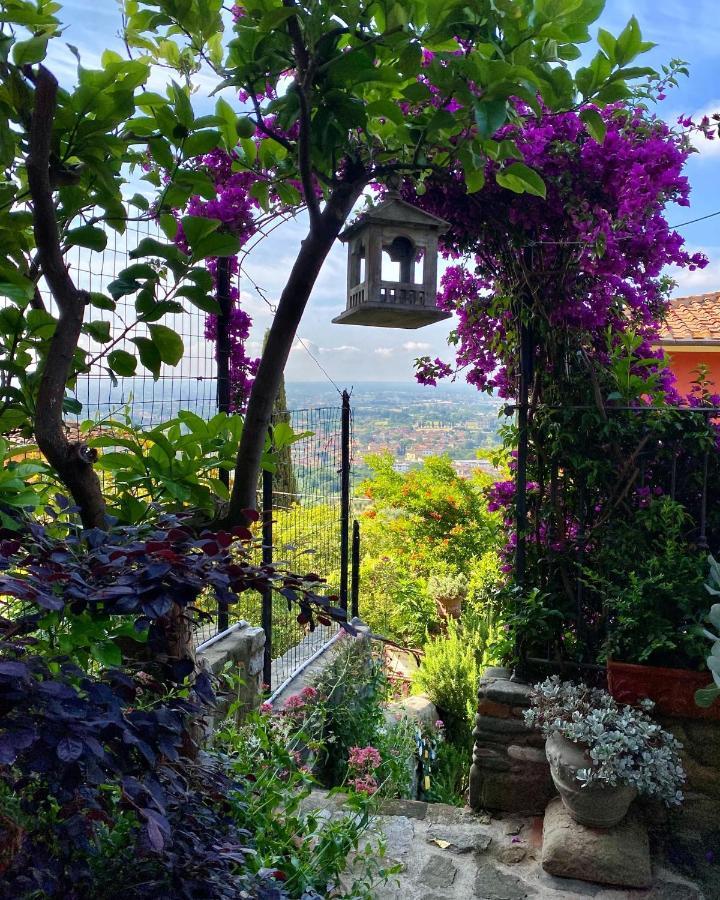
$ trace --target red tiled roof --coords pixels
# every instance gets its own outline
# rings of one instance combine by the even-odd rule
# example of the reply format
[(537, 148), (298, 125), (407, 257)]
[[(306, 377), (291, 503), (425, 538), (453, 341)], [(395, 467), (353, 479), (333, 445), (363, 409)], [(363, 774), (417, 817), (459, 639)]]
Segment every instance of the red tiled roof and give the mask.
[(720, 343), (720, 291), (705, 294), (678, 298), (672, 300), (665, 322), (661, 330), (660, 338), (662, 343), (681, 343), (691, 341), (701, 341), (711, 343)]

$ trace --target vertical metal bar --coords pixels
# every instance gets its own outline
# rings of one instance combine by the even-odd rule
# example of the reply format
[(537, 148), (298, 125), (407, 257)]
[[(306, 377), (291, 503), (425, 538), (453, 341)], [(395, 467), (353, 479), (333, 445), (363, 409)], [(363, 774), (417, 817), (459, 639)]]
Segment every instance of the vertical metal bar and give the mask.
[(340, 607), (347, 611), (348, 605), (349, 534), (350, 500), (350, 420), (351, 416), (350, 403), (350, 397), (347, 391), (343, 391), (342, 398), (341, 429), (341, 503), (340, 536), (341, 569), (340, 576)]
[[(271, 565), (273, 561), (273, 481), (271, 472), (263, 470), (262, 479), (262, 565)], [(273, 594), (272, 589), (267, 588), (262, 591), (261, 625), (265, 635), (265, 641), (263, 667), (263, 684), (270, 686), (272, 682), (272, 606)]]
[[(701, 497), (700, 518), (700, 528), (698, 540), (698, 548), (702, 550), (709, 549), (706, 532), (707, 522), (707, 495), (709, 459), (709, 453), (706, 449), (703, 459), (703, 477)], [(709, 413), (705, 418), (709, 431), (711, 418)]]
[[(584, 586), (582, 574), (582, 569), (584, 564), (586, 537), (585, 524), (586, 514), (585, 493), (586, 485), (584, 481), (579, 484), (578, 495), (578, 516), (577, 549), (576, 592), (576, 633), (580, 647), (585, 635), (583, 608), (584, 598)], [(585, 653), (583, 648), (581, 658), (584, 659)]]
[[(526, 299), (522, 298), (519, 313), (520, 317), (519, 334), (520, 341), (518, 403), (517, 408), (518, 442), (516, 474), (516, 533), (515, 578), (516, 585), (522, 590), (525, 586), (526, 568), (527, 496), (528, 424), (529, 388), (532, 378), (533, 354), (533, 342), (529, 324), (526, 320)], [(515, 675), (519, 680), (525, 676), (526, 665), (525, 660), (527, 655), (525, 642), (520, 635), (515, 649), (518, 660)]]
[(352, 567), (351, 590), (351, 616), (354, 618), (359, 618), (359, 593), (360, 571), (360, 526), (358, 520), (353, 520), (352, 547)]
[[(230, 293), (230, 260), (226, 257), (220, 257), (217, 262), (216, 279), (216, 298), (221, 312), (217, 317), (216, 359), (217, 407), (220, 412), (230, 412), (230, 380), (229, 367), (231, 347), (229, 333), (229, 327), (232, 304)], [(229, 627), (229, 611), (226, 601), (219, 601), (217, 615), (217, 633), (224, 631)], [(219, 469), (218, 477), (228, 488), (229, 484), (229, 472)]]
[[(219, 411), (229, 413), (231, 406), (230, 362), (231, 346), (229, 330), (232, 307), (230, 276), (230, 259), (226, 257), (219, 257), (217, 263), (216, 287), (218, 305), (221, 313), (217, 316), (217, 332), (216, 349), (217, 371), (217, 405)], [(229, 472), (220, 469), (218, 477), (225, 485), (229, 487)]]

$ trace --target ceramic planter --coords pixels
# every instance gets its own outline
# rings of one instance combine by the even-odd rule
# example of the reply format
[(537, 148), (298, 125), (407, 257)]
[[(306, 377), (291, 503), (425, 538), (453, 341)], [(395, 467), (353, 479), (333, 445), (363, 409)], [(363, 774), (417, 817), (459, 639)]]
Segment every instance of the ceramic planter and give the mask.
[(707, 709), (698, 707), (695, 703), (694, 696), (697, 690), (708, 686), (712, 681), (711, 674), (682, 669), (667, 668), (608, 661), (607, 670), (609, 692), (620, 703), (635, 705), (642, 699), (647, 698), (655, 702), (655, 712), (663, 715), (720, 721), (720, 701)]
[(585, 750), (582, 746), (570, 741), (558, 733), (554, 733), (546, 740), (546, 752), (553, 781), (561, 797), (563, 803), (573, 819), (582, 825), (599, 828), (609, 828), (619, 823), (626, 815), (630, 805), (637, 793), (634, 788), (624, 785), (613, 786), (605, 784), (594, 784), (584, 788), (577, 778), (577, 771), (590, 766), (591, 762)]

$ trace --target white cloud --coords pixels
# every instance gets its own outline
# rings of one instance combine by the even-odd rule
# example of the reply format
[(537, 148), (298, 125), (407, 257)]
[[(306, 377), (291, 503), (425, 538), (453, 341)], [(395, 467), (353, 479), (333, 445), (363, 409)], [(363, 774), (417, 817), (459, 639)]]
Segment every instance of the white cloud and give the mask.
[(403, 349), (409, 351), (418, 351), (427, 350), (431, 348), (431, 344), (427, 342), (411, 341), (406, 341), (402, 346)]
[(341, 346), (329, 347), (319, 347), (319, 352), (324, 354), (343, 353), (353, 353), (360, 352), (360, 348), (350, 345), (339, 345)]
[[(693, 146), (698, 150), (701, 157), (715, 157), (720, 156), (720, 137), (718, 137), (717, 123), (714, 129), (714, 139), (710, 140), (700, 134), (694, 133), (691, 138)], [(699, 124), (706, 115), (709, 119), (715, 114), (720, 112), (720, 98), (710, 102), (694, 112), (692, 116), (694, 122)]]
[[(688, 296), (720, 290), (720, 247), (705, 247), (701, 249), (706, 255), (710, 261), (706, 267), (692, 272), (686, 270), (670, 272), (677, 282), (678, 286), (674, 292), (674, 296)], [(696, 252), (698, 248), (689, 248), (691, 252)]]

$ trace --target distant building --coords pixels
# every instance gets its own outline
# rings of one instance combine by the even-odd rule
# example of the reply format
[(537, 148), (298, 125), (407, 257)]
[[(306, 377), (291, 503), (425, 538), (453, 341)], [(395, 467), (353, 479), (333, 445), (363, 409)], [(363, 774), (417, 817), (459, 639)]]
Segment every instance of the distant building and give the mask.
[(716, 391), (720, 392), (720, 291), (704, 294), (679, 298), (672, 300), (660, 338), (659, 345), (666, 353), (671, 368), (677, 379), (677, 389), (682, 394), (689, 394), (699, 364), (707, 365), (709, 379), (714, 383)]

